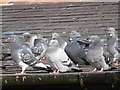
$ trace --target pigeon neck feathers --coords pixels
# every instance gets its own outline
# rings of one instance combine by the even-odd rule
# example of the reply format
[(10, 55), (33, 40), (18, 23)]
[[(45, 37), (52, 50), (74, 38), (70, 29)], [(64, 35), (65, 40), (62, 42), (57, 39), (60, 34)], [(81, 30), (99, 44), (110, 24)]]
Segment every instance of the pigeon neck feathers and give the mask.
[(25, 33), (23, 34), (25, 39), (26, 39), (26, 42), (29, 42), (30, 48), (34, 46), (34, 43), (35, 39), (39, 38), (35, 35), (33, 35), (29, 33)]
[(19, 37), (15, 35), (11, 35), (11, 49), (15, 49), (14, 50), (19, 49), (23, 46), (21, 45)]
[(54, 51), (55, 51), (60, 48), (59, 42), (56, 40), (50, 40), (48, 50), (46, 51), (50, 52), (51, 50)]
[(58, 33), (54, 33), (53, 32), (52, 37), (53, 40), (57, 40), (59, 42), (59, 46), (64, 48), (65, 43), (66, 43), (61, 37)]
[(117, 43), (118, 39), (117, 35), (116, 37), (115, 29), (111, 29), (111, 27), (109, 33), (108, 31), (109, 34), (107, 44), (108, 46), (112, 46)]
[(65, 42), (60, 36), (57, 38), (55, 39), (58, 40), (59, 44), (59, 46), (61, 46), (65, 44)]

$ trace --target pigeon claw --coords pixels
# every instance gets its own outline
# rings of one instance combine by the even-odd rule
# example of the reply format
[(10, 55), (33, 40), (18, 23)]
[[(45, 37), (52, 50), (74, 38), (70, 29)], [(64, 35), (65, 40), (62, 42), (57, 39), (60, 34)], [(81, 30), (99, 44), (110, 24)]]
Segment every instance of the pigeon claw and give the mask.
[(120, 62), (112, 63), (115, 65), (116, 66), (120, 65)]
[(104, 72), (102, 71), (96, 71), (99, 72)]
[(98, 72), (93, 70), (91, 71), (89, 72)]
[(45, 61), (45, 58), (40, 58), (40, 61)]
[(53, 72), (48, 73), (51, 74), (59, 74), (61, 72), (57, 71), (58, 72), (55, 71)]
[(25, 75), (27, 73), (16, 73), (16, 75)]

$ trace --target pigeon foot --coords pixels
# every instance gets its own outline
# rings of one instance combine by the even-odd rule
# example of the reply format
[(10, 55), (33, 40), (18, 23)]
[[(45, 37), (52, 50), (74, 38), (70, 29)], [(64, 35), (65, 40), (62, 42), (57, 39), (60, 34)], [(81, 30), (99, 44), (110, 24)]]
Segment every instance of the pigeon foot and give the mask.
[(16, 75), (25, 75), (27, 73), (16, 73)]
[(117, 62), (115, 63), (112, 64), (116, 66), (120, 65), (120, 62)]
[(98, 72), (93, 70), (91, 71), (89, 72)]

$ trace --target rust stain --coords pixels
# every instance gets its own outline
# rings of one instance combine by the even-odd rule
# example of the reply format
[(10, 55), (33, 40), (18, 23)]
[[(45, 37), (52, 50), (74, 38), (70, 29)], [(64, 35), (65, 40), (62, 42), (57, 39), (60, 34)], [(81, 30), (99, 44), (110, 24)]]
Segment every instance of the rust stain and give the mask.
[(11, 4), (15, 5), (28, 4), (33, 4), (46, 3), (57, 3), (70, 2), (85, 2), (96, 1), (94, 0), (0, 0), (0, 4)]

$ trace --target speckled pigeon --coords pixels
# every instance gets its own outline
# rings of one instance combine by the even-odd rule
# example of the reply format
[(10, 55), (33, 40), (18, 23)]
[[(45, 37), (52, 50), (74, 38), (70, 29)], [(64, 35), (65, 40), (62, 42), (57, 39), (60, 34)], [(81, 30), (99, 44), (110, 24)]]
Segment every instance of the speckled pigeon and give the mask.
[(22, 72), (17, 74), (19, 75), (24, 74), (24, 71), (30, 66), (34, 68), (35, 67), (39, 67), (37, 68), (48, 70), (48, 68), (51, 68), (49, 66), (45, 65), (42, 63), (37, 59), (36, 59), (34, 55), (31, 51), (30, 47), (28, 43), (21, 44), (20, 41), (19, 37), (16, 35), (11, 35), (11, 56), (14, 61), (22, 68)]

